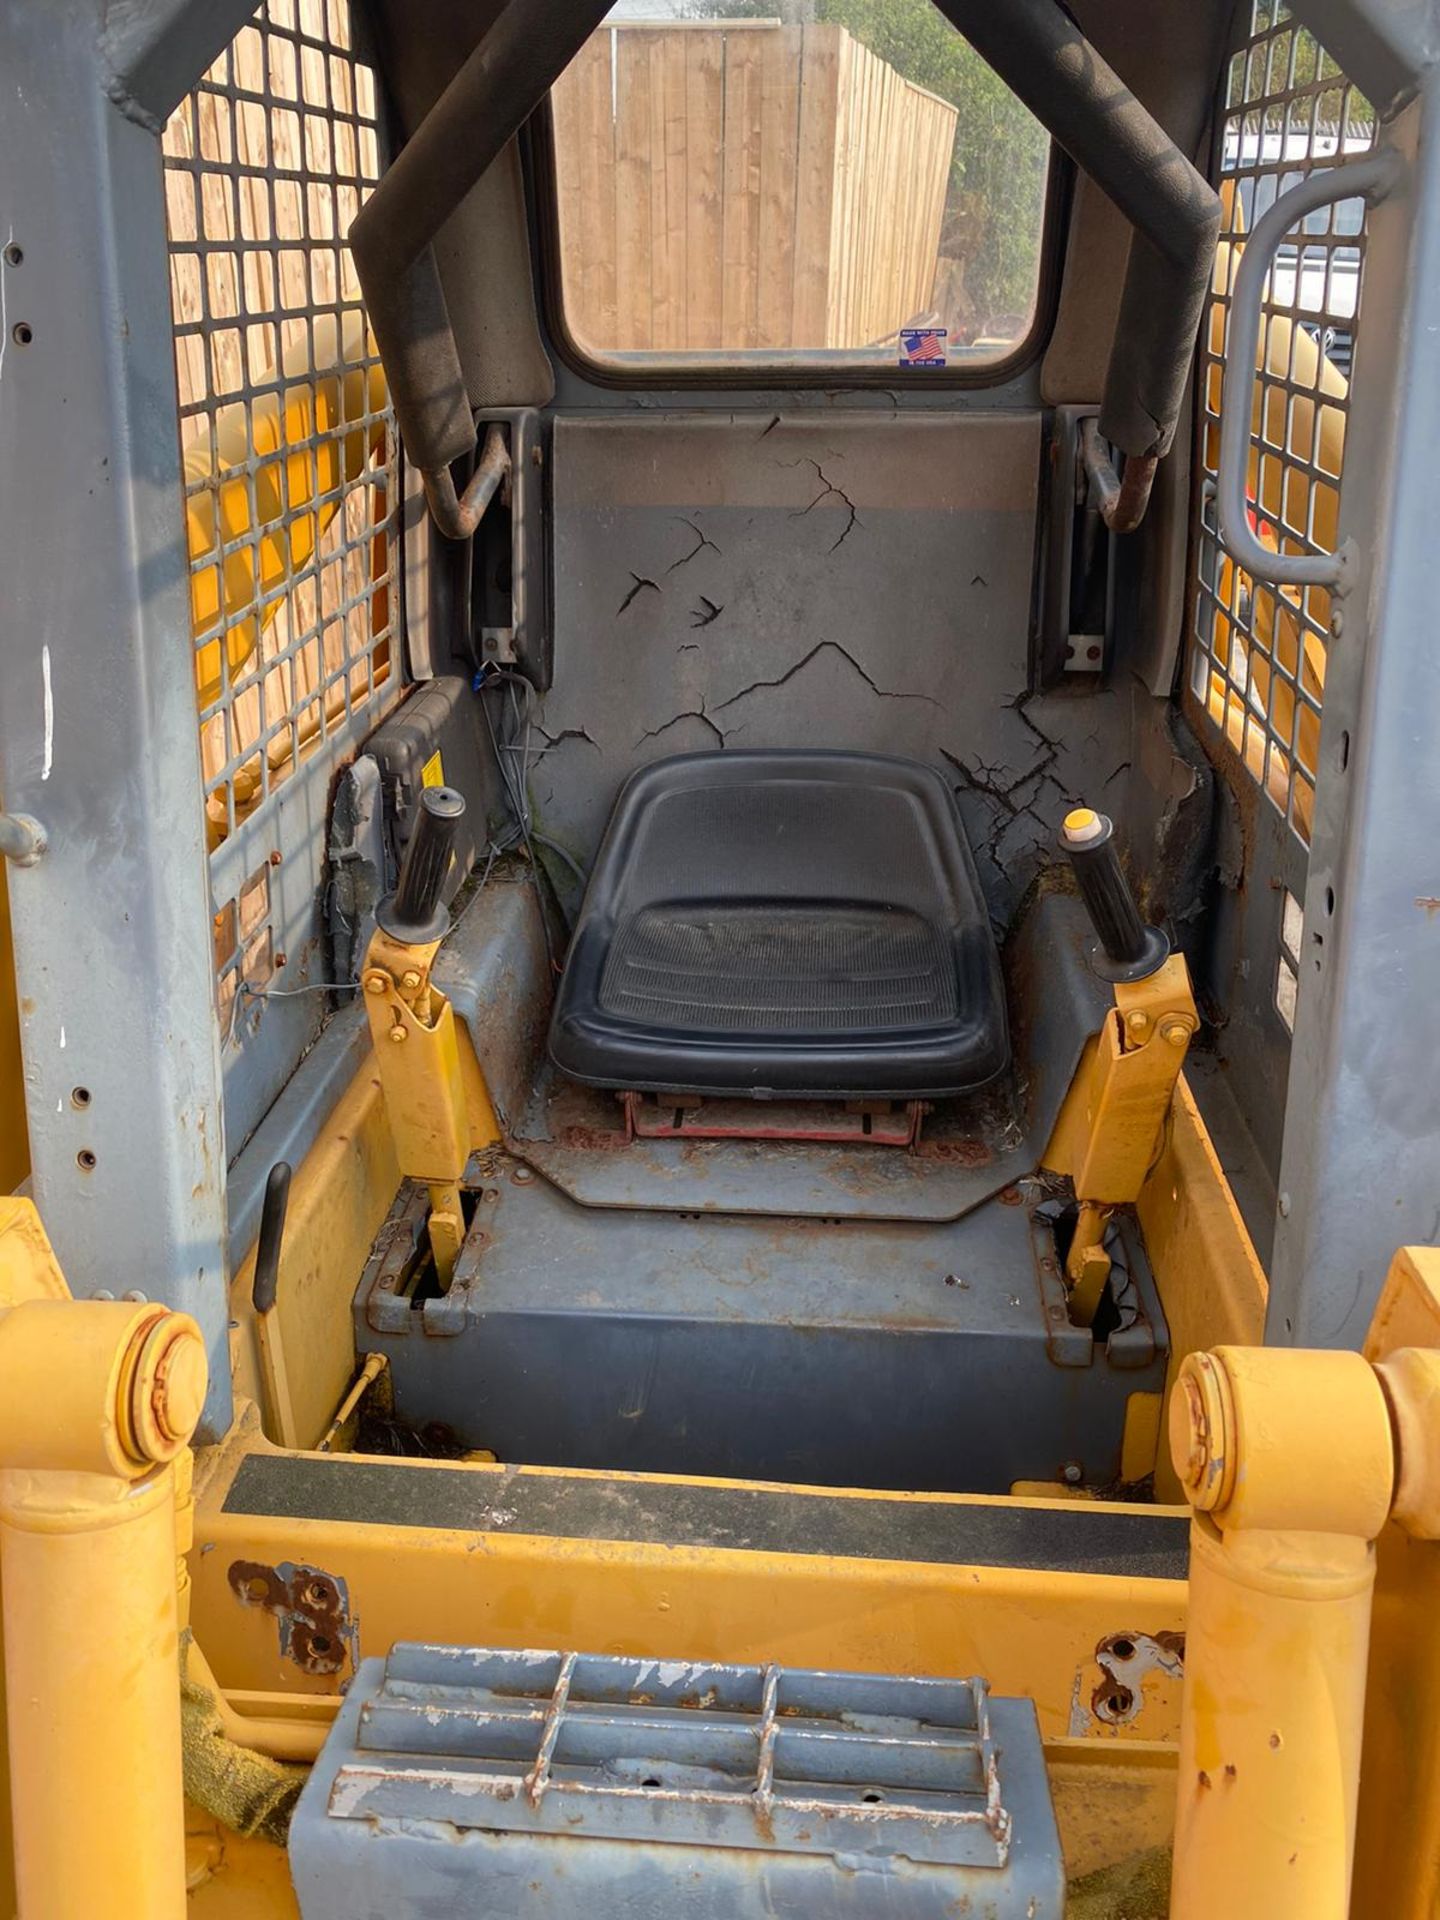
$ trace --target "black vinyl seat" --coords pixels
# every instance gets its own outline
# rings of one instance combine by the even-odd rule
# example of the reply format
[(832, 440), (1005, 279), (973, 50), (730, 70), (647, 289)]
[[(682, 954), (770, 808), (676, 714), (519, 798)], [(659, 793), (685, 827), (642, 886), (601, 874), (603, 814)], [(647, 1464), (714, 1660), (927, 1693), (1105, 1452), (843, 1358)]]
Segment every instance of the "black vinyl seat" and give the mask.
[(935, 769), (905, 759), (855, 752), (794, 750), (701, 752), (656, 762), (632, 776), (620, 793), (594, 866), (561, 983), (550, 1035), (551, 1059), (565, 1075), (589, 1085), (666, 1093), (823, 1098), (946, 1096), (971, 1090), (994, 1077), (1008, 1062), (1007, 1022), (997, 954), (971, 851), (951, 790)]

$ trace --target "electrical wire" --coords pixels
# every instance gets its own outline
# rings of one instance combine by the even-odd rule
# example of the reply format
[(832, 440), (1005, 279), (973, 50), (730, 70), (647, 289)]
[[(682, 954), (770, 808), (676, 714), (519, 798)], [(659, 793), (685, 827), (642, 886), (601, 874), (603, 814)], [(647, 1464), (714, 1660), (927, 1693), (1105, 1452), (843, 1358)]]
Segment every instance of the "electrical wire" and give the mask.
[[(536, 846), (543, 847), (565, 865), (583, 889), (588, 876), (568, 851), (535, 829), (529, 787), (530, 773), (534, 755), (534, 686), (524, 676), (508, 668), (487, 666), (477, 674), (475, 683), (510, 816), (488, 844), (486, 866), (478, 886), (483, 888), (498, 857), (523, 847), (535, 882), (548, 963), (552, 974), (560, 973), (547, 907), (545, 870), (534, 854)], [(501, 692), (498, 718), (487, 695), (494, 691)], [(565, 915), (551, 884), (550, 898), (563, 920)]]

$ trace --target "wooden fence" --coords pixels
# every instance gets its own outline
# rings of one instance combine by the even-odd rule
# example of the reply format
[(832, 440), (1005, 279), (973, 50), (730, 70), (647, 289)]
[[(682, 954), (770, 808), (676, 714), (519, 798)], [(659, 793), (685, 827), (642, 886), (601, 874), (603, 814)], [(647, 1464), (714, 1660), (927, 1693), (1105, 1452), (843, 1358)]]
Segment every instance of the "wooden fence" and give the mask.
[(849, 348), (886, 338), (932, 303), (957, 110), (901, 76), (840, 27), (733, 23), (604, 26), (553, 89), (565, 312), (576, 341), (594, 352)]

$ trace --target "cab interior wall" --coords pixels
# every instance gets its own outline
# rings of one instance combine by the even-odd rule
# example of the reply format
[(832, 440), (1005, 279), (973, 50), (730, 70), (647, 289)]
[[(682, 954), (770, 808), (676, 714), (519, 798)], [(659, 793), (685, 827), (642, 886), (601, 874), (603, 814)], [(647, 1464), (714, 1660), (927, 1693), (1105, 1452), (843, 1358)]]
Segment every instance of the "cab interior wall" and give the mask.
[[(594, 379), (561, 346), (547, 237), (544, 113), (453, 216), (437, 251), (473, 406), (544, 406), (554, 658), (554, 684), (535, 700), (531, 774), (536, 826), (585, 868), (594, 854), (619, 785), (642, 764), (673, 753), (730, 746), (844, 746), (909, 754), (940, 767), (953, 784), (978, 860), (992, 918), (1002, 936), (1052, 852), (1060, 817), (1080, 797), (1113, 814), (1146, 911), (1165, 919), (1195, 965), (1205, 957), (1198, 935), (1217, 890), (1243, 878), (1223, 834), (1214, 774), (1173, 700), (1186, 594), (1191, 418), (1188, 406), (1141, 531), (1118, 542), (1106, 671), (1039, 680), (1035, 638), (1055, 407), (1098, 401), (1114, 331), (1130, 230), (1104, 196), (1063, 162), (1050, 326), (1031, 362), (993, 387), (737, 389), (729, 383), (673, 390)], [(1098, 50), (1203, 171), (1233, 0), (1193, 6), (1090, 0), (1072, 11)], [(393, 0), (375, 0), (376, 25), (396, 119), (408, 132), (474, 44), (490, 13), (453, 0), (419, 14)], [(454, 576), (455, 552), (432, 534), (435, 577)], [(475, 656), (452, 613), (455, 664), (468, 671)], [(579, 886), (552, 862), (556, 885), (573, 913)]]

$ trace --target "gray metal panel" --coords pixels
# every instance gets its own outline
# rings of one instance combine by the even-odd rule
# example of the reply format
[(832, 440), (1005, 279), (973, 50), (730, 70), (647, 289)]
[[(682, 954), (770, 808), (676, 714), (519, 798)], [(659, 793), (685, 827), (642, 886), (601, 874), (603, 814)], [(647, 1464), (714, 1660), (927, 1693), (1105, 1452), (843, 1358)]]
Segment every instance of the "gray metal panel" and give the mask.
[(1394, 126), (1393, 141), (1412, 161), (1414, 176), (1371, 213), (1365, 302), (1373, 315), (1394, 315), (1395, 324), (1358, 333), (1340, 532), (1361, 547), (1361, 574), (1329, 656), (1320, 747), (1321, 771), (1305, 907), (1299, 1002), (1289, 1093), (1267, 1334), (1275, 1342), (1330, 1346), (1359, 1345), (1396, 1245), (1440, 1240), (1440, 913), (1440, 653), (1435, 644), (1435, 448), (1440, 442), (1440, 396), (1433, 331), (1440, 290), (1440, 83), (1431, 78), (1422, 99)]
[(103, 7), (104, 21), (102, 47), (108, 66), (107, 89), (121, 112), (149, 130), (158, 133), (175, 107), (256, 10), (251, 0), (124, 0), (120, 5), (113, 2)]
[(535, 1074), (543, 1054), (545, 1029), (549, 1021), (552, 983), (535, 885), (527, 873), (524, 877), (494, 876), (466, 907), (438, 956), (431, 977), (452, 1002), (457, 1017), (466, 1023), (502, 1126), (515, 1127), (529, 1098)]
[(1002, 926), (1048, 854), (1062, 813), (1081, 794), (1097, 802), (1129, 756), (1128, 702), (1111, 690), (1029, 696), (1031, 602), (1038, 510), (1040, 415), (934, 411), (680, 414), (641, 418), (559, 417), (554, 428), (555, 682), (539, 713), (543, 743), (533, 768), (537, 826), (583, 858), (598, 845), (617, 787), (635, 768), (668, 754), (720, 745), (841, 747), (905, 754), (938, 765), (956, 786), (992, 914)]
[(1433, 0), (1292, 0), (1291, 11), (1308, 27), (1341, 67), (1374, 103), (1383, 117), (1388, 117), (1413, 99), (1425, 72), (1440, 58), (1440, 14)]
[(264, 987), (253, 989), (237, 968), (227, 982), (231, 996), (222, 1029), (227, 1135), (234, 1155), (245, 1147), (309, 1049), (319, 1040), (333, 1002), (323, 985), (334, 980), (322, 881), (328, 848), (331, 780), (348, 744), (338, 737), (319, 747), (300, 772), (271, 795), (264, 809), (215, 849), (210, 857), (210, 903), (215, 913), (242, 896), (261, 876), (275, 973)]
[(1121, 1323), (1104, 1345), (1067, 1321), (1053, 1238), (1020, 1201), (993, 1201), (954, 1224), (699, 1216), (678, 1229), (670, 1215), (578, 1206), (517, 1163), (503, 1163), (486, 1179), (449, 1293), (414, 1304), (395, 1288), (396, 1261), (372, 1260), (355, 1299), (356, 1350), (388, 1353), (396, 1418), (419, 1429), (439, 1422), (463, 1445), (532, 1464), (830, 1485), (1005, 1493), (1018, 1479), (1059, 1480), (1068, 1463), (1091, 1486), (1118, 1480), (1128, 1397), (1163, 1389), (1168, 1340), (1143, 1252), (1129, 1232), (1116, 1250)]
[(932, 1920), (974, 1907), (1003, 1920), (1060, 1920), (1065, 1877), (1033, 1704), (991, 1700), (983, 1681), (840, 1674), (570, 1654), (401, 1645), (362, 1668), (297, 1808), (289, 1851), (304, 1920), (399, 1920), (584, 1910), (599, 1916), (725, 1916), (725, 1920), (822, 1920), (884, 1912), (895, 1920)]
[(225, 1254), (225, 1155), (192, 657), (160, 158), (155, 140), (104, 96), (101, 0), (66, 0), (49, 6), (0, 6), (0, 69), (8, 82), (0, 129), (0, 240), (24, 256), (0, 267), (0, 565), (6, 595), (0, 638), (0, 782), (8, 808), (35, 814), (50, 832), (50, 853), (10, 879), (35, 1195), (73, 1290), (138, 1288), (198, 1317), (208, 1345), (212, 1377), (202, 1436), (224, 1430), (230, 1413)]

